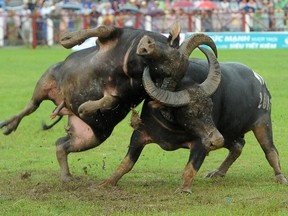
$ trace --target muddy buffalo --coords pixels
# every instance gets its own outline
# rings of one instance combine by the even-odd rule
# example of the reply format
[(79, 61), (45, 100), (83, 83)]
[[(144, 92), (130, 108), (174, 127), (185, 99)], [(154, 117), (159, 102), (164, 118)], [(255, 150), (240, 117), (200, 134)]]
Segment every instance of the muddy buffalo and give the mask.
[[(102, 184), (107, 185), (115, 185), (123, 175), (130, 171), (138, 159), (144, 147), (150, 143), (156, 143), (163, 149), (169, 151), (181, 148), (186, 148), (190, 150), (190, 155), (183, 173), (183, 183), (178, 191), (190, 193), (193, 180), (209, 151), (223, 147), (229, 150), (228, 156), (217, 169), (209, 173), (206, 177), (213, 177), (224, 176), (230, 167), (240, 155), (245, 143), (245, 135), (249, 130), (253, 132), (265, 154), (266, 158), (274, 171), (276, 182), (286, 184), (287, 180), (281, 170), (278, 152), (273, 142), (271, 116), (271, 97), (265, 82), (263, 78), (246, 65), (234, 62), (219, 62), (206, 48), (202, 49), (209, 60), (190, 59), (183, 78), (183, 66), (176, 71), (172, 68), (167, 68), (166, 73), (162, 73), (164, 80), (160, 88), (153, 84), (159, 77), (150, 72), (155, 66), (148, 53), (144, 54), (148, 67), (143, 74), (144, 87), (152, 99), (146, 99), (143, 105), (139, 123), (133, 133), (127, 154), (114, 174)], [(144, 43), (150, 44), (152, 39), (145, 39)], [(179, 80), (177, 75), (178, 71), (181, 75)], [(155, 100), (162, 106), (155, 105)], [(162, 46), (160, 50), (166, 50)], [(174, 57), (169, 60), (173, 62)], [(150, 49), (149, 53), (154, 53)], [(149, 45), (141, 45), (144, 47)]]
[[(97, 37), (96, 46), (70, 54), (65, 60), (50, 67), (42, 76), (39, 80), (35, 88), (32, 98), (21, 112), (14, 116), (0, 123), (0, 128), (6, 129), (2, 132), (7, 135), (16, 130), (19, 124), (24, 117), (34, 112), (40, 105), (42, 101), (47, 100), (54, 102), (57, 107), (51, 117), (53, 118), (57, 115), (68, 115), (68, 120), (67, 135), (56, 140), (56, 154), (61, 170), (61, 179), (68, 180), (71, 178), (67, 159), (70, 152), (79, 152), (93, 148), (104, 142), (111, 134), (114, 128), (129, 112), (132, 108), (136, 106), (148, 96), (142, 84), (142, 77), (144, 69), (147, 65), (143, 56), (137, 54), (137, 47), (140, 40), (145, 36), (153, 38), (157, 46), (165, 46), (170, 53), (175, 53), (175, 62), (183, 62), (187, 60), (191, 52), (198, 46), (202, 44), (207, 44), (216, 52), (216, 47), (212, 40), (204, 34), (197, 34), (189, 38), (183, 45), (179, 46), (179, 40), (180, 26), (176, 24), (172, 26), (170, 34), (168, 38), (158, 33), (128, 28), (120, 28), (104, 26), (100, 26), (96, 28), (63, 34), (61, 38), (61, 42), (64, 47), (69, 48), (81, 43), (87, 38), (92, 37)], [(152, 69), (151, 73), (158, 74), (160, 79), (163, 73), (167, 68), (166, 62), (169, 58), (164, 58), (160, 55), (154, 55), (153, 61), (157, 66), (157, 60), (159, 63), (159, 67)], [(175, 70), (184, 64), (175, 64), (171, 65)]]

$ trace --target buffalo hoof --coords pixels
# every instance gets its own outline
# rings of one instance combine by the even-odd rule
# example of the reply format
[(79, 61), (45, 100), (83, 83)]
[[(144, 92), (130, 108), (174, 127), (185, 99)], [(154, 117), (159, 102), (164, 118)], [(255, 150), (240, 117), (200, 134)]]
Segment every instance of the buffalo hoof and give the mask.
[(116, 183), (108, 179), (104, 181), (103, 181), (98, 184), (98, 187), (104, 187), (105, 188), (112, 187), (116, 186)]
[(280, 175), (276, 175), (275, 178), (276, 183), (283, 184), (287, 184), (288, 182), (286, 178), (283, 174), (278, 174)]
[(6, 121), (2, 121), (4, 122), (0, 122), (0, 128), (4, 128), (2, 127), (6, 126), (7, 122), (6, 124)]
[(8, 135), (14, 130), (10, 129), (7, 129), (3, 132), (4, 135)]
[(80, 108), (79, 106), (78, 111), (80, 118), (85, 118), (83, 117), (88, 116), (92, 114), (92, 113), (97, 111), (93, 106), (92, 102), (91, 101), (87, 101), (89, 102), (86, 102), (80, 105)]
[(192, 194), (192, 190), (189, 188), (179, 188), (174, 192), (177, 193), (191, 194)]
[[(9, 135), (13, 130), (14, 129), (6, 128), (3, 132), (4, 135)], [(0, 128), (2, 128), (8, 125), (7, 124), (6, 122), (2, 122), (1, 124), (0, 122)]]
[(225, 175), (225, 173), (221, 172), (217, 169), (209, 173), (205, 176), (205, 178), (209, 178), (224, 177)]
[(75, 180), (75, 177), (74, 177), (70, 174), (66, 175), (61, 175), (60, 180), (61, 178), (61, 181), (65, 182), (69, 182)]
[[(13, 130), (8, 128), (5, 128), (7, 129), (3, 131), (4, 136), (5, 135), (9, 135)], [(4, 121), (0, 123), (0, 128), (6, 127), (7, 125), (7, 121)]]

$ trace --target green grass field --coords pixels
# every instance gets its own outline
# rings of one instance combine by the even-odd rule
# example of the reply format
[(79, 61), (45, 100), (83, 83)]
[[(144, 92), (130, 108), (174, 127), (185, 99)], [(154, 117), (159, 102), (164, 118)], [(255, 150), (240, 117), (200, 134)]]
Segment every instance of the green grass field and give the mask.
[[(50, 102), (43, 102), (39, 109), (31, 115), (23, 119), (16, 132), (8, 136), (0, 135), (0, 215), (133, 215), (270, 215), (288, 215), (288, 186), (274, 184), (274, 173), (265, 158), (264, 154), (251, 132), (246, 135), (246, 145), (241, 156), (230, 169), (225, 178), (215, 179), (208, 179), (202, 178), (205, 174), (214, 169), (223, 161), (227, 154), (227, 150), (221, 149), (210, 153), (204, 162), (194, 181), (191, 195), (174, 193), (182, 181), (181, 176), (189, 155), (189, 151), (183, 149), (172, 152), (163, 151), (156, 145), (148, 145), (144, 150), (134, 169), (120, 180), (117, 187), (108, 188), (90, 187), (109, 177), (126, 154), (132, 130), (129, 126), (130, 115), (116, 127), (111, 137), (105, 143), (89, 151), (69, 154), (69, 162), (72, 173), (79, 178), (75, 182), (64, 183), (59, 180), (59, 168), (55, 154), (55, 140), (65, 134), (66, 118), (49, 131), (41, 131), (41, 121), (50, 122), (49, 117), (55, 106)], [(39, 48), (35, 50), (19, 48), (0, 49), (0, 99), (1, 103), (0, 114), (0, 122), (17, 113), (23, 108), (30, 98), (37, 81), (49, 66), (64, 59), (71, 51), (58, 47), (53, 48)], [(288, 89), (287, 85), (288, 77), (288, 50), (219, 50), (219, 61), (238, 61), (248, 65), (265, 78), (272, 95), (272, 116), (275, 144), (279, 151), (283, 171), (288, 177), (288, 129), (287, 125)], [(191, 55), (203, 58), (198, 51)]]

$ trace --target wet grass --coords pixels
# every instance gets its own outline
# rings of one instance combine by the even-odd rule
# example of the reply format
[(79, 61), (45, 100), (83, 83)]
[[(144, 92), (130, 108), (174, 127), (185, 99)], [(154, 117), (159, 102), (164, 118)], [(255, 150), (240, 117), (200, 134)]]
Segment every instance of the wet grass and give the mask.
[[(223, 149), (210, 153), (194, 181), (192, 195), (174, 193), (181, 184), (181, 175), (190, 153), (186, 150), (179, 150), (172, 152), (165, 152), (156, 145), (148, 145), (145, 149), (133, 170), (122, 178), (117, 187), (103, 188), (94, 185), (109, 177), (119, 164), (126, 153), (132, 131), (128, 124), (130, 115), (116, 127), (111, 137), (99, 147), (85, 152), (70, 154), (69, 163), (73, 174), (78, 177), (75, 181), (64, 183), (59, 180), (59, 168), (55, 154), (55, 140), (65, 134), (66, 118), (49, 131), (41, 131), (41, 121), (49, 122), (49, 115), (55, 106), (50, 102), (43, 102), (40, 108), (34, 113), (22, 121), (16, 132), (8, 136), (0, 135), (0, 215), (288, 215), (288, 190), (287, 185), (278, 185), (274, 183), (274, 175), (259, 145), (251, 133), (247, 134), (245, 147), (241, 156), (229, 171), (225, 178), (215, 179), (208, 179), (202, 178), (206, 173), (216, 168), (225, 158), (227, 151)], [(41, 48), (34, 50), (15, 48), (15, 49), (0, 49), (0, 99), (1, 103), (0, 116), (1, 121), (15, 114), (23, 108), (31, 96), (35, 85), (39, 78), (49, 66), (64, 59), (70, 51), (60, 48)], [(279, 151), (283, 171), (287, 176), (288, 152), (287, 141), (288, 137), (287, 124), (288, 89), (287, 85), (288, 77), (288, 71), (287, 50), (219, 50), (219, 57), (220, 61), (239, 61), (250, 66), (265, 78), (272, 95), (272, 115), (275, 143)], [(199, 52), (194, 52), (194, 56), (201, 56)]]

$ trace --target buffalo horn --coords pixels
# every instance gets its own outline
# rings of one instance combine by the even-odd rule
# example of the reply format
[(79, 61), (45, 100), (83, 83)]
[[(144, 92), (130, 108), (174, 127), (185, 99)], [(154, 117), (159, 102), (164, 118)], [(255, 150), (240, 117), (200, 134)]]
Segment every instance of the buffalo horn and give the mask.
[(89, 29), (72, 32), (64, 32), (60, 37), (60, 42), (62, 46), (68, 49), (73, 47), (73, 46), (81, 44), (87, 39), (91, 37), (106, 38), (110, 36), (111, 34), (115, 29), (114, 27), (108, 26), (98, 26), (100, 27)]
[(187, 90), (183, 90), (178, 92), (173, 92), (159, 88), (157, 88), (151, 78), (149, 70), (149, 66), (144, 69), (143, 78), (143, 84), (146, 91), (152, 99), (159, 101), (161, 103), (168, 105), (168, 106), (177, 107), (183, 106), (188, 104), (190, 100), (189, 92)]
[(179, 48), (179, 52), (186, 56), (188, 59), (194, 49), (201, 45), (206, 45), (210, 47), (213, 51), (216, 57), (218, 56), (216, 46), (213, 40), (208, 36), (202, 33), (196, 33), (194, 34), (183, 42), (180, 46)]
[[(159, 88), (157, 88), (152, 80), (150, 74), (149, 69), (150, 68), (146, 67), (143, 74), (143, 84), (146, 91), (152, 99), (156, 100), (165, 105), (172, 107), (179, 107), (187, 105), (191, 102), (190, 94), (189, 93), (189, 89), (181, 90), (182, 91), (173, 92)], [(204, 82), (199, 85), (201, 89), (205, 92), (207, 96), (211, 96), (216, 90), (221, 80), (221, 72), (219, 64), (216, 58), (208, 49), (204, 48), (199, 49), (204, 53), (208, 60), (209, 65), (209, 69), (208, 78)]]
[(211, 96), (217, 89), (220, 83), (221, 79), (221, 71), (219, 63), (217, 60), (217, 59), (208, 49), (201, 47), (198, 48), (204, 53), (207, 58), (209, 65), (209, 70), (208, 75), (205, 81), (204, 82), (200, 84), (200, 88), (208, 95), (206, 96)]

